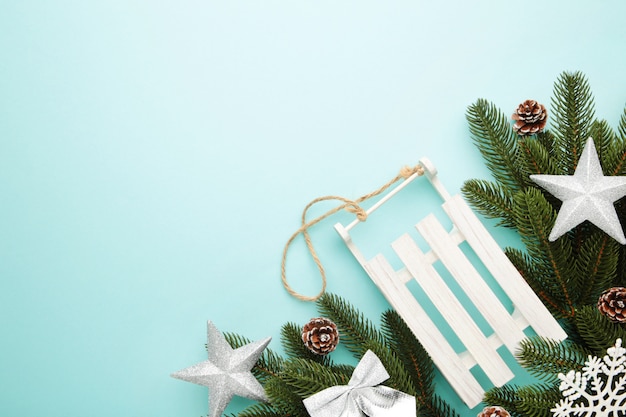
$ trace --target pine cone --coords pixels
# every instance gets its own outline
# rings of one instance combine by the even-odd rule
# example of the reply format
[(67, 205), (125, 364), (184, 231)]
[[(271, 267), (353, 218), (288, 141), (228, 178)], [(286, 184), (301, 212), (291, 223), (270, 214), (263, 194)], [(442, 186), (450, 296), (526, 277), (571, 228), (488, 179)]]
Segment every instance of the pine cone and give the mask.
[(483, 409), (477, 416), (478, 417), (510, 417), (510, 413), (503, 408), (498, 406), (488, 406)]
[(626, 322), (626, 288), (622, 287), (614, 287), (604, 291), (599, 298), (597, 306), (601, 314), (605, 316), (613, 322), (620, 323)]
[(313, 318), (303, 327), (302, 334), (302, 339), (306, 347), (312, 352), (319, 355), (325, 355), (333, 351), (336, 347), (339, 341), (339, 335), (336, 324), (325, 318)]
[(543, 105), (534, 100), (526, 100), (518, 106), (517, 110), (511, 117), (516, 121), (513, 128), (519, 135), (524, 136), (539, 133), (543, 130), (547, 122), (547, 111)]

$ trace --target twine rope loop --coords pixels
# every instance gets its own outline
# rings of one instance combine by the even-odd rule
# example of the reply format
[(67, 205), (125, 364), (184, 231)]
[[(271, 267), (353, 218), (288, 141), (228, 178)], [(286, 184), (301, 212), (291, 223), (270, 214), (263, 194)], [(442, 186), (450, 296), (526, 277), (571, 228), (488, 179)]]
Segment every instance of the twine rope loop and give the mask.
[[(281, 279), (284, 287), (289, 294), (298, 299), (304, 301), (316, 301), (326, 292), (327, 280), (325, 270), (310, 238), (309, 229), (323, 220), (338, 212), (344, 210), (355, 215), (358, 220), (362, 222), (366, 221), (368, 216), (367, 212), (361, 207), (361, 203), (384, 192), (397, 181), (408, 178), (415, 174), (424, 175), (424, 168), (419, 164), (413, 167), (406, 166), (401, 169), (398, 175), (379, 188), (354, 200), (338, 196), (325, 196), (316, 198), (306, 205), (301, 216), (301, 225), (290, 237), (286, 243), (282, 253), (281, 268)], [(322, 284), (320, 292), (313, 296), (308, 296), (301, 294), (294, 290), (288, 282), (286, 274), (286, 264), (288, 251), (292, 243), (301, 233), (309, 252), (320, 274)], [(315, 205), (320, 202), (334, 200), (341, 202), (340, 204), (312, 220), (307, 221), (307, 212)]]

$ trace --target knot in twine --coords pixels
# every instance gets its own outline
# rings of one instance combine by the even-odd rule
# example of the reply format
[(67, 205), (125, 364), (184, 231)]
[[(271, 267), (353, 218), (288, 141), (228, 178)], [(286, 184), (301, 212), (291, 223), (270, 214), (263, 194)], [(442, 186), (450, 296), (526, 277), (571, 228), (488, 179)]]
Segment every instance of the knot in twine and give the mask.
[(356, 215), (357, 219), (362, 222), (366, 221), (368, 216), (367, 212), (361, 207), (357, 204), (353, 202), (349, 202), (350, 205), (345, 208), (345, 210)]
[[(309, 229), (313, 226), (330, 216), (342, 210), (344, 210), (355, 215), (360, 222), (366, 221), (368, 216), (367, 212), (359, 204), (384, 192), (393, 184), (402, 179), (407, 179), (416, 174), (420, 176), (424, 174), (424, 168), (419, 164), (413, 167), (406, 166), (401, 169), (397, 176), (373, 192), (364, 195), (355, 200), (348, 199), (340, 196), (325, 196), (316, 198), (306, 205), (301, 216), (301, 227), (292, 234), (285, 245), (282, 256), (281, 265), (281, 278), (283, 285), (289, 294), (298, 299), (305, 301), (316, 301), (325, 293), (327, 282), (325, 270), (315, 250), (309, 234)], [(319, 293), (314, 296), (309, 296), (303, 295), (293, 290), (287, 280), (286, 271), (286, 261), (289, 248), (295, 239), (299, 234), (302, 234), (309, 252), (316, 265), (321, 277), (322, 287)], [(311, 207), (320, 202), (330, 200), (339, 200), (341, 204), (314, 219), (310, 221), (306, 221), (306, 215)]]

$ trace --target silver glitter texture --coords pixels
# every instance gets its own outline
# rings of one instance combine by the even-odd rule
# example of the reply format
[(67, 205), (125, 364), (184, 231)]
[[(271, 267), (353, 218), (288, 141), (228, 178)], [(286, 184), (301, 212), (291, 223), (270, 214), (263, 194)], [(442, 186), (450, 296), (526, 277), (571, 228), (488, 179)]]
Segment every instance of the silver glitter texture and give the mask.
[(267, 338), (241, 347), (237, 349), (233, 349), (211, 321), (207, 321), (207, 340), (208, 360), (173, 373), (172, 377), (208, 387), (209, 391), (209, 416), (220, 417), (234, 396), (244, 397), (259, 401), (268, 401), (263, 388), (250, 371), (253, 367), (272, 338)]
[(533, 181), (556, 197), (563, 201), (553, 228), (549, 236), (550, 242), (555, 240), (586, 220), (591, 222), (621, 244), (626, 245), (626, 239), (614, 206), (614, 202), (626, 195), (626, 176), (604, 176), (596, 150), (593, 139), (589, 138), (584, 148), (573, 176), (559, 175), (531, 175), (530, 177)]
[(348, 385), (330, 387), (304, 400), (304, 404), (311, 417), (416, 417), (416, 402), (414, 397), (397, 390), (379, 384), (388, 379), (389, 375), (380, 360), (373, 352), (368, 350), (355, 369)]

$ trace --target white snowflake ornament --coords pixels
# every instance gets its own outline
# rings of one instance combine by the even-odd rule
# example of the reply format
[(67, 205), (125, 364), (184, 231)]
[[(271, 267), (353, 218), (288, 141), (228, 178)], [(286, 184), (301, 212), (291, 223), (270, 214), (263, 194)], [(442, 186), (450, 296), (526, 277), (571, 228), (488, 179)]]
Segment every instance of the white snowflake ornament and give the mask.
[(590, 355), (581, 372), (569, 371), (567, 375), (559, 374), (561, 383), (559, 388), (564, 398), (552, 409), (553, 417), (626, 417), (626, 349), (622, 347), (622, 340), (618, 338), (614, 346), (608, 349), (606, 355), (601, 359)]

